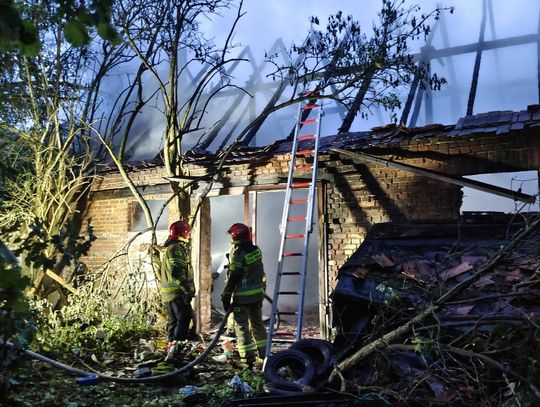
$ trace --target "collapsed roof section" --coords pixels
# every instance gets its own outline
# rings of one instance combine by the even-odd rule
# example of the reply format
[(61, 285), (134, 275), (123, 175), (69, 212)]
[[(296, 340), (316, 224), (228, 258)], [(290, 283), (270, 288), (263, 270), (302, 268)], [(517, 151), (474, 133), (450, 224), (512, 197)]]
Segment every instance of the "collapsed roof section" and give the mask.
[[(354, 366), (361, 376), (362, 385), (370, 386), (372, 377), (376, 377), (378, 386), (388, 380), (401, 390), (412, 384), (416, 389), (415, 374), (425, 374), (431, 382), (438, 382), (440, 392), (427, 386), (422, 392), (437, 397), (447, 391), (462, 398), (456, 405), (477, 405), (462, 400), (474, 398), (477, 394), (465, 394), (460, 386), (452, 387), (463, 379), (458, 372), (474, 370), (479, 377), (496, 377), (509, 371), (514, 375), (524, 372), (522, 377), (536, 377), (535, 373), (526, 373), (527, 360), (537, 360), (537, 341), (535, 335), (540, 317), (540, 253), (537, 243), (540, 236), (538, 215), (514, 217), (498, 213), (469, 213), (459, 223), (453, 222), (395, 224), (391, 223), (374, 225), (361, 245), (339, 270), (338, 283), (333, 293), (333, 318), (338, 333), (334, 349), (341, 349), (341, 357), (355, 353), (337, 365), (343, 371)], [(369, 354), (368, 348), (380, 351), (395, 369), (404, 355), (411, 358), (404, 368), (411, 369), (410, 362), (422, 360), (423, 366), (402, 376), (398, 387), (392, 369), (382, 369), (372, 361), (379, 353)], [(475, 393), (498, 391), (497, 387), (489, 389), (490, 385), (480, 380)], [(477, 370), (473, 359), (483, 354), (493, 356)], [(381, 337), (384, 342), (376, 346)]]
[[(455, 15), (450, 19), (444, 12), (433, 25), (432, 31), (418, 53), (411, 56), (419, 66), (426, 64), (432, 71), (444, 76), (447, 82), (440, 91), (434, 92), (426, 80), (416, 77), (399, 97), (403, 107), (398, 111), (400, 124), (415, 128), (418, 124), (451, 123), (464, 114), (470, 116), (482, 106), (509, 106), (504, 97), (484, 96), (495, 87), (500, 93), (521, 95), (516, 106), (538, 101), (538, 95), (531, 97), (530, 92), (538, 78), (533, 76), (518, 80), (504, 80), (500, 70), (500, 55), (504, 54), (512, 60), (518, 59), (532, 71), (537, 67), (537, 61), (533, 58), (525, 60), (518, 51), (525, 47), (529, 49), (537, 46), (539, 40), (538, 33), (497, 38), (495, 32), (495, 19), (504, 17), (496, 14), (492, 1), (485, 2), (479, 11), (478, 41), (452, 46), (448, 40), (455, 35), (448, 29), (463, 24)], [(216, 95), (217, 99), (227, 100), (227, 109), (216, 124), (202, 136), (198, 147), (213, 152), (225, 149), (234, 138), (242, 120), (254, 121), (259, 113), (268, 112), (292, 90), (288, 80), (269, 81), (265, 76), (267, 61), (256, 65), (251, 59), (253, 55), (247, 46), (239, 55), (249, 59), (252, 71), (245, 85), (245, 91), (234, 90)], [(284, 138), (292, 134), (293, 120), (284, 121), (276, 117), (284, 114), (278, 111), (267, 117), (262, 116), (240, 142), (242, 146), (266, 145), (277, 138)], [(351, 126), (354, 117), (360, 117), (361, 101), (345, 108), (341, 103), (327, 103), (325, 120), (333, 123), (323, 130), (323, 134), (339, 133), (357, 135), (352, 131), (360, 126)], [(315, 86), (336, 73), (333, 64), (329, 63), (326, 71), (311, 78), (311, 85)], [(282, 40), (278, 39), (267, 53), (279, 55), (284, 61), (289, 57)], [(389, 121), (381, 106), (370, 106), (370, 111), (378, 119), (368, 123), (384, 123)], [(361, 87), (366, 88), (370, 86), (371, 77), (364, 74)], [(249, 95), (253, 95), (253, 105), (244, 104)], [(493, 75), (491, 71), (498, 72), (497, 78), (484, 79)], [(471, 84), (469, 88), (463, 86), (464, 79)], [(436, 44), (435, 37), (441, 37), (442, 42)], [(467, 26), (467, 31), (475, 31), (475, 27)], [(495, 64), (488, 59), (495, 56)], [(265, 107), (260, 112), (257, 104)], [(520, 90), (514, 90), (519, 81)], [(346, 69), (361, 69), (355, 66)], [(512, 107), (516, 105), (514, 96)], [(494, 84), (487, 81), (500, 81)], [(486, 26), (491, 26), (489, 33)], [(290, 63), (298, 64), (298, 60)], [(381, 139), (381, 143), (389, 142)]]
[[(450, 142), (459, 138), (466, 139), (475, 139), (491, 136), (511, 136), (517, 134), (529, 133), (533, 136), (537, 135), (540, 124), (540, 105), (531, 105), (525, 110), (515, 112), (511, 111), (496, 111), (463, 117), (454, 125), (433, 124), (421, 127), (409, 128), (392, 124), (374, 128), (370, 131), (346, 133), (323, 137), (320, 142), (320, 153), (327, 153), (337, 148), (351, 150), (366, 150), (376, 148), (390, 148), (413, 141), (424, 140), (433, 143), (439, 143)], [(290, 152), (292, 143), (285, 140), (279, 140), (269, 146), (261, 147), (238, 147), (230, 152), (224, 150), (214, 154), (204, 150), (196, 149), (190, 150), (186, 155), (186, 162), (202, 165), (207, 164), (212, 164), (227, 154), (226, 163), (239, 163), (257, 160), (266, 157)], [(309, 149), (314, 141), (309, 140), (300, 141), (299, 149)]]

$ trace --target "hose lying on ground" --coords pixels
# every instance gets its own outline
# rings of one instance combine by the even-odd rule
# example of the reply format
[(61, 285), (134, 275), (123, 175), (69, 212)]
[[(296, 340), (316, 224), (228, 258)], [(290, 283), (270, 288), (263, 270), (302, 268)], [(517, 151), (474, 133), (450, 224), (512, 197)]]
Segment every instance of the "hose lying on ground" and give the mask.
[[(227, 322), (227, 318), (231, 311), (231, 307), (226, 313), (214, 337), (206, 349), (192, 361), (186, 365), (173, 371), (155, 376), (135, 378), (117, 377), (87, 371), (69, 366), (27, 349), (22, 350), (26, 355), (77, 376), (83, 376), (77, 380), (77, 384), (85, 385), (96, 384), (102, 381), (107, 381), (125, 383), (143, 383), (158, 382), (181, 374), (187, 371), (204, 360), (210, 352), (217, 344), (218, 340), (225, 328)], [(14, 349), (15, 347), (11, 342), (5, 342), (8, 348)]]

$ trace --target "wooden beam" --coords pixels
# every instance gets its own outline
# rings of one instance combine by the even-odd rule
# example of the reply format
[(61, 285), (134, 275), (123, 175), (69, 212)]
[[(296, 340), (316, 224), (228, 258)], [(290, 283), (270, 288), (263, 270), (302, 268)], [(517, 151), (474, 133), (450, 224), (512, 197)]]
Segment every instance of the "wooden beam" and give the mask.
[(449, 175), (435, 171), (400, 163), (390, 160), (377, 157), (359, 152), (353, 152), (337, 148), (332, 148), (329, 150), (336, 153), (350, 158), (383, 166), (395, 168), (409, 172), (429, 177), (433, 179), (474, 189), (500, 196), (527, 203), (534, 202), (535, 196), (530, 195), (478, 181), (467, 179), (463, 177)]
[(467, 115), (472, 115), (473, 113), (474, 104), (478, 82), (479, 73), (484, 41), (486, 21), (487, 19), (487, 0), (483, 0), (482, 7), (482, 17), (479, 36), (478, 44), (479, 46), (475, 58), (475, 62), (473, 70), (473, 75), (469, 95), (467, 106)]
[(536, 43), (538, 40), (538, 34), (530, 34), (526, 35), (511, 37), (489, 41), (485, 41), (481, 44), (476, 43), (460, 46), (444, 48), (436, 50), (432, 50), (429, 54), (429, 59), (435, 59), (439, 58), (466, 54), (469, 53), (475, 53), (480, 49), (484, 50), (489, 50), (532, 43)]
[(71, 292), (75, 294), (77, 293), (77, 289), (58, 275), (50, 270), (46, 270), (45, 273), (46, 275)]

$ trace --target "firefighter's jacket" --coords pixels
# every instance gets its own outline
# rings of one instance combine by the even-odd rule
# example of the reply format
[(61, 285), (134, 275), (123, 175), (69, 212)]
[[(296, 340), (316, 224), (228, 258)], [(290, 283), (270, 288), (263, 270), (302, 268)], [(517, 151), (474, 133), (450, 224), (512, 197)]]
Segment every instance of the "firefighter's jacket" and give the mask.
[(264, 300), (266, 285), (266, 279), (263, 266), (261, 250), (250, 242), (245, 242), (232, 242), (234, 243), (229, 256), (229, 265), (226, 285), (223, 294), (232, 298), (232, 302), (239, 305), (255, 303)]
[(179, 240), (170, 240), (165, 243), (166, 248), (164, 256), (161, 262), (161, 286), (160, 290), (163, 302), (169, 302), (178, 298), (191, 299), (195, 293), (195, 289), (193, 279), (193, 273), (189, 254), (188, 239), (177, 238)]

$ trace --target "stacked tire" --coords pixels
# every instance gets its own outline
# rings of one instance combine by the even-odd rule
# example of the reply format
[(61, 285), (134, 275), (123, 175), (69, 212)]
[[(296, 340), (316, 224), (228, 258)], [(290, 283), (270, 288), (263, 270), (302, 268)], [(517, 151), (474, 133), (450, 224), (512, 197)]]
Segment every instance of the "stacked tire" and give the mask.
[(314, 391), (318, 385), (324, 381), (327, 377), (333, 364), (333, 349), (331, 343), (327, 341), (318, 339), (302, 339), (292, 345), (289, 349), (278, 352), (269, 356), (265, 364), (264, 373), (265, 378), (272, 393), (283, 394), (293, 394), (301, 392), (305, 392)]

